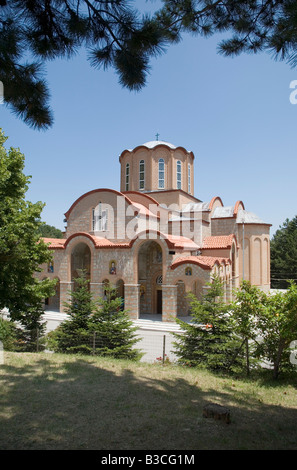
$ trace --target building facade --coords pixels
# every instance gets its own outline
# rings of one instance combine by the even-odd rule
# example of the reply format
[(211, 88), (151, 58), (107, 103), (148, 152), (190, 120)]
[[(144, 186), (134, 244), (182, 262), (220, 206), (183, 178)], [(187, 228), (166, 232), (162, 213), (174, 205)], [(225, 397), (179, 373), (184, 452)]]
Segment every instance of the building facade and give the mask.
[(79, 197), (65, 214), (66, 231), (63, 239), (44, 239), (53, 253), (53, 263), (49, 266), (43, 266), (39, 277), (57, 278), (56, 295), (45, 302), (49, 309), (63, 311), (63, 302), (69, 300), (69, 293), (74, 287), (76, 278), (82, 268), (87, 274), (94, 297), (104, 297), (105, 287), (109, 283), (117, 287), (131, 318), (137, 319), (143, 314), (160, 314), (160, 319), (170, 321), (189, 314), (187, 294), (191, 292), (200, 298), (213, 275), (218, 275), (223, 282), (225, 301), (231, 301), (232, 291), (244, 279), (266, 291), (270, 289), (270, 243), (269, 235), (270, 225), (262, 221), (254, 214), (246, 210), (243, 202), (239, 200), (231, 206), (224, 206), (220, 197), (216, 196), (208, 202), (203, 202), (194, 196), (194, 154), (181, 147), (177, 147), (167, 142), (153, 141), (122, 152), (119, 159), (121, 169), (120, 190), (102, 188), (93, 190)]

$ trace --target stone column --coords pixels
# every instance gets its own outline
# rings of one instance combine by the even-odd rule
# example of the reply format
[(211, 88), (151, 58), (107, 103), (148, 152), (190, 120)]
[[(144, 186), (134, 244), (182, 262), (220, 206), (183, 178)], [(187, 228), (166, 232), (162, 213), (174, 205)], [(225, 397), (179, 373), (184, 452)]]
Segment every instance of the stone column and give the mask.
[(93, 295), (93, 298), (95, 301), (99, 299), (97, 298), (103, 298), (104, 291), (103, 288), (103, 283), (91, 282), (90, 283), (90, 291)]
[(139, 317), (140, 292), (140, 284), (125, 284), (125, 310), (127, 310), (129, 315), (131, 319), (138, 319)]
[(177, 310), (177, 286), (175, 285), (164, 285), (163, 283), (162, 288), (162, 321), (173, 322), (175, 318), (176, 318), (178, 313)]

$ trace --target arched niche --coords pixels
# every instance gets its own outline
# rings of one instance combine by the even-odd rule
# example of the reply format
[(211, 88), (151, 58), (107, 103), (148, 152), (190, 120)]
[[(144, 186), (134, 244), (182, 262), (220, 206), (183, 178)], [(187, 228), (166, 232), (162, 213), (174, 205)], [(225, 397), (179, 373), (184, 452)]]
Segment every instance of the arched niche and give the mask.
[(75, 245), (71, 253), (71, 281), (73, 282), (84, 273), (86, 278), (90, 280), (91, 276), (91, 251), (88, 245), (83, 242), (81, 242)]
[(162, 313), (162, 283), (160, 280), (162, 276), (163, 266), (163, 253), (160, 244), (153, 240), (148, 240), (141, 245), (138, 252), (138, 283), (140, 286), (140, 314), (155, 313)]

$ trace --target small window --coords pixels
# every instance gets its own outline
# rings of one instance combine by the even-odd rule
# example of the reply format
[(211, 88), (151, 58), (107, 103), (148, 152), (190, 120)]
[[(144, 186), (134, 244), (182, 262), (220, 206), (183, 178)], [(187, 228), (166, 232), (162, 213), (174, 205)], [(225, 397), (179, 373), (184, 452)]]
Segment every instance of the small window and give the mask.
[(164, 189), (165, 187), (165, 166), (164, 159), (160, 158), (162, 159), (159, 159), (159, 189)]
[(181, 189), (181, 161), (177, 161), (177, 189)]
[(126, 191), (129, 191), (129, 184), (130, 170), (130, 166), (128, 162), (126, 165), (125, 185)]
[(145, 165), (144, 160), (141, 160), (139, 164), (139, 189), (142, 190), (145, 188)]
[(157, 276), (156, 280), (156, 284), (158, 285), (162, 285), (162, 275), (158, 275), (160, 276)]
[(95, 231), (96, 229), (96, 210), (94, 207), (92, 210), (92, 230)]

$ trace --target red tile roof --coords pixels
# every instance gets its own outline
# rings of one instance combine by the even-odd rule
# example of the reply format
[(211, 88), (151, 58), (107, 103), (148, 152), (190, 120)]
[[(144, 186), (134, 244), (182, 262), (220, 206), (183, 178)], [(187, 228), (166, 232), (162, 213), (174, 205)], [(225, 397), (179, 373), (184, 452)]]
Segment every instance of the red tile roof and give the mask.
[(176, 249), (189, 249), (192, 251), (198, 250), (199, 248), (197, 244), (192, 240), (186, 237), (180, 236), (168, 235), (162, 234), (166, 240), (167, 239)]
[(45, 244), (49, 244), (49, 249), (64, 249), (64, 245), (66, 241), (66, 239), (47, 238), (45, 238), (43, 237), (42, 240), (43, 240)]
[(145, 233), (146, 237), (149, 241), (151, 232), (151, 234), (154, 240), (159, 238), (165, 240), (169, 248), (174, 249), (186, 249), (191, 251), (198, 250), (198, 245), (193, 241), (185, 237), (180, 236), (168, 235), (155, 230), (139, 232), (135, 237), (135, 238), (127, 242), (121, 242), (117, 243), (105, 238), (98, 237), (90, 234), (86, 232), (81, 232), (75, 233), (71, 235), (66, 239), (43, 238), (45, 243), (49, 244), (49, 249), (65, 249), (69, 242), (74, 238), (79, 236), (83, 236), (89, 238), (93, 243), (96, 248), (131, 248), (133, 244), (137, 239), (142, 238)]
[(188, 263), (192, 264), (196, 264), (202, 268), (205, 269), (212, 269), (215, 264), (220, 264), (218, 265), (225, 264), (230, 264), (231, 262), (229, 258), (218, 257), (198, 256), (189, 256), (185, 257), (181, 257), (174, 260), (171, 266), (171, 270), (176, 268), (182, 264), (186, 264)]
[(202, 249), (224, 249), (231, 248), (234, 239), (236, 243), (236, 238), (234, 234), (229, 234), (231, 235), (215, 236), (204, 237)]
[(70, 241), (74, 238), (82, 236), (90, 239), (96, 248), (127, 248), (131, 247), (129, 242), (117, 243), (110, 240), (106, 238), (94, 236), (86, 232), (78, 232), (69, 236), (65, 242), (64, 248), (67, 248), (66, 247)]

